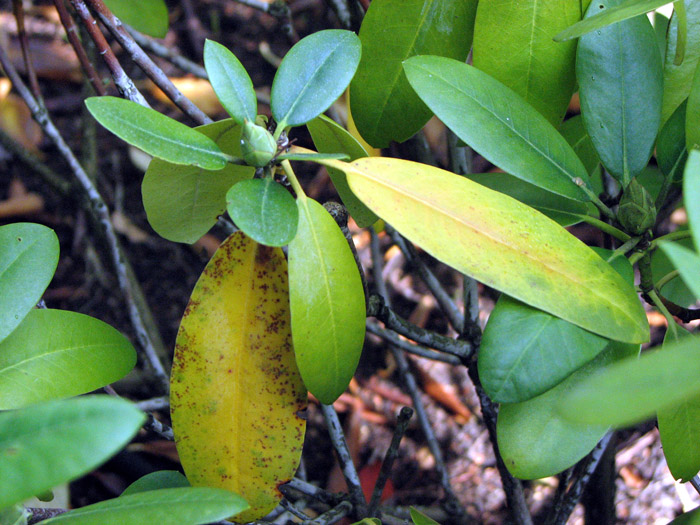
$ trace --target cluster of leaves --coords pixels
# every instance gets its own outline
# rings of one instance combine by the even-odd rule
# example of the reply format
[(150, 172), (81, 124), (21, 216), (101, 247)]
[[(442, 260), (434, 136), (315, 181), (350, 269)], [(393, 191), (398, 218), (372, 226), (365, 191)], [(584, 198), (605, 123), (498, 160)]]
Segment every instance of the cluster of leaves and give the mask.
[[(105, 128), (154, 156), (141, 187), (149, 222), (162, 237), (179, 242), (195, 242), (226, 210), (239, 230), (223, 243), (199, 279), (178, 331), (171, 385), (171, 412), (178, 448), (189, 483), (240, 493), (251, 507), (236, 499), (236, 521), (258, 520), (278, 504), (279, 486), (292, 476), (302, 450), (306, 389), (327, 404), (343, 393), (357, 365), (364, 337), (365, 299), (359, 270), (342, 229), (322, 205), (305, 195), (289, 160), (307, 160), (325, 165), (341, 198), (360, 227), (382, 219), (434, 257), (502, 293), (483, 334), (477, 367), (485, 390), (500, 407), (497, 430), (500, 453), (514, 476), (529, 479), (557, 474), (585, 456), (611, 427), (623, 426), (657, 414), (665, 452), (673, 475), (686, 481), (700, 470), (700, 449), (694, 441), (700, 430), (698, 338), (676, 327), (666, 305), (694, 303), (700, 296), (697, 278), (700, 256), (686, 245), (653, 237), (653, 229), (675, 189), (682, 188), (689, 220), (688, 240), (700, 248), (700, 152), (696, 152), (700, 109), (700, 7), (692, 0), (676, 2), (672, 20), (652, 26), (644, 14), (666, 2), (634, 0), (568, 1), (554, 8), (536, 3), (416, 0), (399, 3), (373, 0), (358, 37), (349, 31), (325, 30), (302, 39), (284, 57), (271, 88), (271, 120), (259, 115), (252, 81), (236, 57), (224, 47), (208, 40), (204, 52), (205, 66), (216, 94), (231, 118), (194, 129), (131, 102), (105, 96), (87, 100), (88, 109)], [(369, 155), (358, 136), (377, 149), (413, 136), (434, 113), (464, 143), (505, 172), (501, 174), (458, 174), (424, 164)], [(58, 322), (33, 307), (48, 282), (12, 312), (0, 351), (0, 372), (22, 370), (14, 361), (4, 365), (5, 352), (32, 367), (24, 353), (39, 326)], [(54, 361), (77, 359), (63, 347), (53, 350), (40, 372), (49, 384), (42, 399), (12, 401), (10, 408), (89, 391), (117, 378), (98, 371), (65, 381)], [(641, 344), (649, 340), (649, 327), (634, 285), (634, 263), (641, 275), (640, 291), (669, 318), (668, 345), (638, 358)], [(623, 244), (616, 251), (592, 250), (562, 227), (582, 221), (590, 222)], [(347, 88), (358, 137), (321, 115)], [(306, 124), (318, 152), (288, 146), (290, 129)], [(114, 342), (119, 362), (110, 373), (121, 376), (133, 366), (133, 349)], [(577, 85), (582, 116), (561, 121)], [(18, 444), (15, 439), (0, 457), (1, 480)], [(0, 503), (0, 508), (49, 487), (41, 485)], [(61, 410), (37, 405), (1, 417), (20, 417), (25, 410)], [(140, 413), (123, 437), (130, 438), (143, 420)], [(658, 167), (648, 165), (655, 148)], [(507, 19), (507, 31), (493, 31)], [(388, 30), (386, 20), (402, 21)], [(473, 49), (473, 66), (464, 62)]]

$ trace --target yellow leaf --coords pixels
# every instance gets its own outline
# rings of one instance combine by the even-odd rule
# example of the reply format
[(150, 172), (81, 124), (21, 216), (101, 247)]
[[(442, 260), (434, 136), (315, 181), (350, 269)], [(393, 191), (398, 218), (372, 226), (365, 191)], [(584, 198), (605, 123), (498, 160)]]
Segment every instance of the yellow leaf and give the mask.
[(365, 205), (412, 241), (440, 260), (486, 284), (525, 302), (600, 335), (623, 342), (638, 343), (648, 341), (649, 329), (645, 314), (634, 289), (608, 264), (579, 240), (549, 218), (514, 199), (439, 168), (395, 158), (362, 158), (349, 163), (333, 160), (323, 160), (318, 162), (344, 171), (351, 189)]
[(202, 274), (193, 292), (178, 332), (171, 381), (171, 414), (178, 452), (187, 477), (192, 485), (223, 488), (241, 494), (252, 508), (234, 517), (235, 521), (243, 523), (261, 518), (274, 508), (281, 497), (278, 486), (291, 479), (299, 464), (304, 437), (305, 423), (298, 411), (305, 409), (307, 395), (295, 363), (290, 329), (287, 266), (282, 250), (259, 245), (239, 231), (229, 237), (216, 252)]

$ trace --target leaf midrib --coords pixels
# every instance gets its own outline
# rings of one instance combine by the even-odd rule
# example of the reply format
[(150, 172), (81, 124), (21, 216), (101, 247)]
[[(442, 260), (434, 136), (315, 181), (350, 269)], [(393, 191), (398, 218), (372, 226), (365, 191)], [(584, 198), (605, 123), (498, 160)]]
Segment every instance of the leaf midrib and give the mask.
[[(491, 239), (495, 244), (499, 245), (512, 252), (518, 253), (522, 257), (524, 257), (543, 266), (563, 279), (573, 284), (584, 288), (607, 304), (614, 306), (616, 311), (620, 312), (633, 321), (634, 326), (637, 324), (635, 318), (628, 314), (627, 310), (598, 293), (597, 289), (586, 286), (585, 283), (579, 282), (567, 274), (562, 272), (555, 267), (551, 267), (542, 261), (533, 257), (528, 253), (524, 253), (511, 247), (500, 239), (489, 234), (488, 232), (480, 230), (468, 223), (445, 213), (443, 209), (431, 200), (425, 200), (408, 189), (401, 187), (401, 193), (417, 202), (436, 211), (441, 215), (468, 228), (472, 231)], [(372, 176), (364, 173), (350, 164), (346, 169), (365, 179), (382, 185), (391, 190), (396, 191), (397, 187)]]

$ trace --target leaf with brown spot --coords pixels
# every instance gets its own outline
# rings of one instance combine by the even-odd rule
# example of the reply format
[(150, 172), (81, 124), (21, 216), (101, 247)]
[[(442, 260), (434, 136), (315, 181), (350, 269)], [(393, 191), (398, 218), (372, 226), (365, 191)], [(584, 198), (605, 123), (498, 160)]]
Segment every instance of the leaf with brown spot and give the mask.
[(242, 495), (252, 507), (234, 518), (238, 522), (253, 521), (266, 515), (278, 504), (281, 494), (277, 487), (292, 478), (300, 460), (306, 422), (296, 414), (306, 407), (306, 392), (296, 366), (291, 337), (288, 292), (287, 264), (281, 249), (261, 246), (240, 231), (229, 237), (216, 252), (199, 279), (178, 332), (171, 381), (171, 414), (178, 452), (187, 477), (192, 485), (224, 488)]

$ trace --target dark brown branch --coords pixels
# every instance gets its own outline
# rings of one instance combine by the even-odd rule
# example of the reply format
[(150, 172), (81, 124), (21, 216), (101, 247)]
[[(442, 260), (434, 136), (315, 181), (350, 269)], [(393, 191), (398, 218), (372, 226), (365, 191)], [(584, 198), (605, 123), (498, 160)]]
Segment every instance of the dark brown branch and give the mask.
[(57, 10), (61, 22), (65, 30), (68, 39), (75, 52), (81, 66), (85, 74), (96, 93), (101, 96), (106, 94), (105, 88), (97, 72), (90, 61), (78, 35), (78, 30), (74, 20), (68, 11), (63, 0), (54, 0), (54, 4)]
[(24, 10), (22, 0), (13, 0), (13, 11), (17, 26), (18, 36), (26, 72), (33, 95), (42, 107), (43, 105), (43, 100), (40, 89), (36, 72), (33, 66), (29, 52), (29, 46), (24, 21)]
[[(191, 101), (180, 92), (165, 74), (150, 58), (134, 40), (118, 18), (116, 18), (106, 6), (102, 0), (88, 0), (89, 4), (100, 20), (117, 40), (130, 57), (159, 88), (171, 99), (174, 104), (199, 125), (207, 124), (214, 122)], [(81, 4), (85, 7), (84, 0), (71, 0), (74, 5)]]

